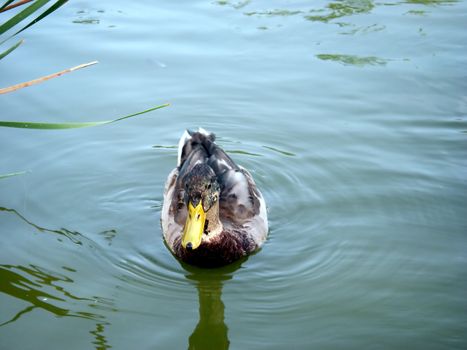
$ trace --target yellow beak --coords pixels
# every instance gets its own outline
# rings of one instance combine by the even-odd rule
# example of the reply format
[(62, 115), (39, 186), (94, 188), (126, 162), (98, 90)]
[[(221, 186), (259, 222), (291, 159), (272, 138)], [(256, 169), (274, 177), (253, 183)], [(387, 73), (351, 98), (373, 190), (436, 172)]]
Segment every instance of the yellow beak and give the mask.
[(202, 204), (201, 200), (195, 208), (190, 201), (188, 207), (188, 214), (184, 228), (183, 232), (182, 241), (182, 245), (184, 249), (193, 250), (198, 248), (201, 243), (203, 233), (205, 224), (206, 216)]

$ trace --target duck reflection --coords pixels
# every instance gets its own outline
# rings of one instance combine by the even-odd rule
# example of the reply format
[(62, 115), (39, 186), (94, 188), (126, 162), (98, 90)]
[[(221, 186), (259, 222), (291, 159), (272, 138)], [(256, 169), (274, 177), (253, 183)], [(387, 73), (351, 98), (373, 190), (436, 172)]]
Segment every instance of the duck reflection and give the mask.
[(188, 273), (186, 277), (194, 282), (197, 288), (199, 300), (199, 321), (188, 340), (188, 349), (192, 350), (211, 349), (221, 350), (228, 349), (230, 344), (228, 336), (228, 328), (224, 319), (225, 306), (222, 300), (222, 290), (224, 282), (231, 279), (235, 270), (239, 269), (244, 260), (223, 268), (213, 269), (202, 269), (183, 264), (183, 266)]
[(228, 330), (224, 320), (224, 311), (225, 307), (221, 298), (222, 292), (222, 280), (200, 280), (197, 285), (199, 300), (199, 322), (189, 338), (189, 349), (229, 349)]

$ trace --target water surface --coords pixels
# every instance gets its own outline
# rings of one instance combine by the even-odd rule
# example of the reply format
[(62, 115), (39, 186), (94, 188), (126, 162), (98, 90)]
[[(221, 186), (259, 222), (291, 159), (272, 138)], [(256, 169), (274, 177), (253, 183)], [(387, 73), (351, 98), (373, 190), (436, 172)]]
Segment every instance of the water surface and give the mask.
[[(308, 3), (283, 1), (72, 2), (24, 33), (25, 45), (0, 62), (0, 83), (2, 87), (97, 59), (100, 64), (0, 98), (1, 120), (60, 121), (108, 120), (170, 101), (171, 107), (104, 127), (59, 131), (0, 129), (0, 174), (26, 170), (26, 174), (0, 179), (0, 349), (129, 349), (224, 349), (395, 349), (465, 349), (467, 345), (467, 217), (467, 2), (450, 0), (401, 1), (338, 0)], [(237, 162), (251, 170), (268, 203), (271, 233), (262, 251), (223, 270), (202, 270), (179, 264), (163, 243), (159, 222), (165, 179), (176, 162), (176, 146), (184, 128), (200, 126), (217, 133), (219, 142)]]

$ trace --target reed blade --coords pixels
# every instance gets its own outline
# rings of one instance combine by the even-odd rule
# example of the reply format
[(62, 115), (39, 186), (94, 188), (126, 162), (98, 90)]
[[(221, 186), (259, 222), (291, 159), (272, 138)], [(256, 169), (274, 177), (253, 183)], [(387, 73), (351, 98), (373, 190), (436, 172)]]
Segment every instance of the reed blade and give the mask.
[(69, 0), (59, 0), (56, 2), (48, 9), (43, 13), (36, 18), (21, 29), (14, 34), (13, 36), (14, 36), (25, 30), (31, 26), (38, 22), (65, 4)]
[(32, 122), (0, 121), (0, 127), (22, 128), (29, 129), (56, 130), (63, 129), (70, 129), (90, 127), (98, 126), (113, 123), (140, 115), (148, 113), (155, 110), (163, 108), (169, 106), (168, 102), (167, 104), (160, 105), (149, 109), (118, 118), (112, 120), (92, 122), (68, 123), (54, 123)]
[(38, 0), (17, 14), (1, 25), (0, 26), (0, 35), (4, 33), (25, 19), (31, 15), (38, 10), (48, 2), (51, 0)]
[(0, 60), (2, 59), (13, 51), (21, 45), (24, 41), (25, 40), (20, 40), (19, 42), (12, 46), (12, 47), (1, 53), (0, 54)]

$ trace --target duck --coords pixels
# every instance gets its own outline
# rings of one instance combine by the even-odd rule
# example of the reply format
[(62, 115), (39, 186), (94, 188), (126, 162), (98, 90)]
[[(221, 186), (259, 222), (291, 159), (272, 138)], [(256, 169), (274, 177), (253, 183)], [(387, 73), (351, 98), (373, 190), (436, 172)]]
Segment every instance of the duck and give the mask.
[(250, 172), (234, 162), (230, 156), (215, 142), (215, 135), (200, 127), (197, 131), (185, 130), (178, 144), (177, 166), (169, 173), (165, 185), (161, 215), (161, 223), (164, 240), (171, 252), (184, 263), (204, 267), (216, 267), (230, 264), (259, 250), (266, 240), (268, 233), (268, 223), (266, 203)]

